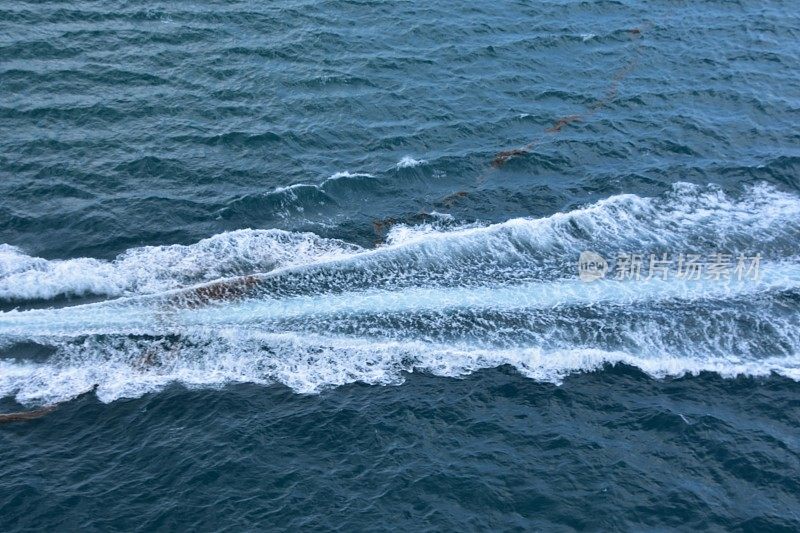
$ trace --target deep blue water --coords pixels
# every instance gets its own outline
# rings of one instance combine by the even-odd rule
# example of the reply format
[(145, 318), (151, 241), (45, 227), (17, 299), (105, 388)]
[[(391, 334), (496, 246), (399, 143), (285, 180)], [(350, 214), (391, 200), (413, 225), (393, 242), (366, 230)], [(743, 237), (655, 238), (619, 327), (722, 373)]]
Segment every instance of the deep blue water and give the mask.
[[(792, 2), (698, 2), (650, 1), (446, 3), (345, 1), (317, 2), (6, 2), (0, 3), (0, 409), (0, 413), (55, 409), (36, 419), (0, 424), (0, 530), (244, 530), (313, 528), (351, 530), (703, 529), (752, 531), (800, 529), (800, 13)], [(742, 282), (705, 280), (578, 280), (578, 256), (587, 249), (612, 260), (620, 254), (688, 255), (760, 258), (760, 278)]]

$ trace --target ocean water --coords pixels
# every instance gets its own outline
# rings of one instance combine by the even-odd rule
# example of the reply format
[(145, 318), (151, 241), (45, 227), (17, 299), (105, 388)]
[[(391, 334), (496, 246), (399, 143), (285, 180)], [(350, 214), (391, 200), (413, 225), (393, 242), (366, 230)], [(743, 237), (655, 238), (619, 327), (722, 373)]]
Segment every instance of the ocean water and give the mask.
[[(800, 14), (792, 2), (571, 1), (466, 3), (336, 1), (318, 2), (33, 2), (8, 0), (0, 4), (0, 459), (0, 530), (448, 530), (799, 530), (800, 521)], [(586, 281), (578, 259), (587, 250), (607, 260), (600, 279)], [(7, 413), (28, 413), (29, 420), (8, 421)], [(655, 261), (667, 257), (670, 268), (656, 272)]]

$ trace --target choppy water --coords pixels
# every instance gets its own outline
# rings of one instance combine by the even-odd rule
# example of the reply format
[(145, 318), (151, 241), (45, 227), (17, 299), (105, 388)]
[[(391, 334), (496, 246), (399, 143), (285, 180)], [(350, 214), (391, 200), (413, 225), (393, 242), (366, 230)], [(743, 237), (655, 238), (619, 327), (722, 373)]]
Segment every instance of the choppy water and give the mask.
[[(703, 3), (646, 2), (449, 4), (352, 2), (76, 3), (8, 1), (0, 8), (0, 292), (0, 411), (58, 407), (42, 418), (0, 426), (0, 526), (4, 529), (362, 529), (701, 528), (794, 530), (800, 527), (800, 180), (800, 46), (800, 18), (790, 2)], [(761, 257), (758, 278), (702, 279), (578, 280), (578, 255), (588, 249), (612, 260), (621, 253), (652, 254)], [(217, 281), (252, 275), (220, 301)]]

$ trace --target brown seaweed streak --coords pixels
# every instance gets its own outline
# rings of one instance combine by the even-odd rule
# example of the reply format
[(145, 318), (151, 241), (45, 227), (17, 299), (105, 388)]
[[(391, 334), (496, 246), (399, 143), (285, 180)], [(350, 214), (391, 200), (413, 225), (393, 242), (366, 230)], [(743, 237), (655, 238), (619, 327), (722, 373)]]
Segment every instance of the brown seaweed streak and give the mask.
[[(612, 78), (609, 86), (601, 98), (595, 101), (585, 113), (567, 115), (559, 118), (541, 135), (522, 146), (498, 152), (493, 158), (485, 171), (476, 178), (475, 188), (480, 187), (491, 175), (499, 170), (510, 160), (530, 154), (536, 146), (545, 140), (545, 134), (556, 134), (569, 125), (578, 122), (584, 122), (613, 101), (617, 95), (620, 82), (632, 72), (638, 63), (642, 47), (643, 28), (633, 28), (627, 31), (630, 39), (638, 42), (633, 55), (623, 67), (617, 70)], [(460, 200), (469, 196), (469, 191), (460, 190), (452, 192), (439, 200), (434, 204), (447, 208), (451, 208)], [(377, 239), (376, 244), (379, 244), (385, 231), (398, 221), (390, 218), (374, 221), (373, 225)], [(433, 205), (430, 210), (424, 210), (419, 214), (424, 214), (435, 209)], [(649, 22), (642, 27), (649, 27)]]
[(26, 411), (0, 414), (0, 424), (10, 423), (13, 422), (28, 421), (40, 418), (53, 411), (56, 409), (56, 405), (49, 405), (38, 409)]
[[(3, 424), (17, 422), (25, 422), (35, 420), (41, 418), (54, 411), (65, 401), (46, 405), (39, 408), (26, 411), (13, 412), (9, 413), (0, 413), (0, 424)], [(69, 401), (74, 401), (93, 393), (97, 390), (98, 386), (96, 383), (87, 391), (80, 394), (76, 397)]]
[[(638, 43), (632, 58), (621, 68), (613, 76), (610, 84), (604, 95), (590, 106), (587, 112), (580, 114), (571, 114), (558, 119), (544, 131), (550, 134), (559, 133), (564, 128), (576, 122), (585, 121), (614, 100), (617, 95), (620, 82), (633, 71), (639, 60), (641, 48), (641, 38), (643, 30), (639, 27), (628, 30), (629, 37)], [(495, 169), (501, 169), (510, 159), (530, 154), (534, 147), (543, 142), (544, 137), (540, 136), (523, 146), (498, 152), (492, 160), (489, 169), (478, 177), (476, 181), (476, 186), (480, 186)]]

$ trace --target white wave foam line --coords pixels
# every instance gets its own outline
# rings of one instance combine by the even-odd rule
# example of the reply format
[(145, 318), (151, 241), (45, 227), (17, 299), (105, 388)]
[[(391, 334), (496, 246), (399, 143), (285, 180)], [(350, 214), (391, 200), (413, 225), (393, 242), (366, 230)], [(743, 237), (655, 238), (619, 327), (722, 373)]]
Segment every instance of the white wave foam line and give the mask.
[(423, 159), (415, 159), (412, 157), (407, 155), (402, 158), (396, 165), (396, 169), (411, 168), (416, 167), (427, 163), (427, 161)]
[[(489, 257), (497, 261), (512, 260), (519, 257), (521, 248), (534, 248), (540, 254), (559, 255), (563, 258), (576, 256), (585, 249), (609, 249), (613, 252), (638, 252), (646, 248), (659, 247), (675, 253), (712, 253), (716, 251), (734, 252), (744, 244), (749, 252), (760, 252), (773, 241), (783, 238), (794, 241), (800, 237), (800, 197), (779, 191), (766, 183), (750, 187), (740, 199), (732, 198), (715, 186), (703, 187), (680, 182), (664, 197), (641, 197), (631, 194), (615, 195), (586, 207), (537, 219), (519, 218), (488, 226), (477, 223), (456, 228), (443, 229), (422, 225), (419, 232), (399, 224), (394, 236), (391, 232), (389, 245), (354, 256), (352, 261), (362, 261), (374, 256), (401, 254), (429, 257), (431, 261), (462, 261), (469, 255), (474, 258)], [(715, 250), (691, 248), (691, 240), (700, 237), (714, 244)]]
[(372, 314), (403, 314), (425, 312), (445, 313), (460, 309), (476, 311), (517, 311), (527, 309), (546, 309), (564, 306), (590, 306), (652, 303), (672, 299), (691, 301), (706, 299), (735, 298), (762, 293), (800, 288), (800, 265), (789, 263), (765, 263), (762, 267), (760, 280), (727, 281), (697, 280), (686, 281), (657, 279), (633, 281), (600, 280), (590, 283), (573, 280), (532, 283), (510, 286), (460, 287), (418, 287), (401, 290), (376, 290), (290, 297), (282, 299), (265, 298), (218, 304), (196, 309), (179, 309), (152, 303), (151, 299), (132, 299), (121, 302), (101, 303), (49, 310), (11, 311), (0, 314), (0, 337), (31, 338), (60, 336), (69, 337), (104, 334), (161, 334), (183, 331), (187, 328), (245, 326), (263, 324), (279, 324), (283, 321), (301, 318), (329, 318), (343, 315), (354, 316)]
[(369, 178), (373, 178), (374, 176), (373, 174), (361, 172), (357, 172), (341, 171), (342, 172), (337, 172), (331, 175), (330, 177), (323, 181), (323, 185), (328, 182), (333, 180), (337, 180), (342, 178), (365, 177)]
[(389, 236), (389, 244), (376, 250), (365, 251), (341, 241), (324, 239), (312, 234), (246, 230), (218, 235), (186, 248), (179, 245), (133, 249), (110, 263), (88, 258), (60, 261), (47, 261), (25, 255), (16, 248), (5, 246), (0, 253), (0, 299), (45, 299), (60, 295), (150, 293), (237, 274), (268, 271), (286, 266), (337, 261), (353, 269), (383, 259), (424, 262), (449, 266), (457, 270), (470, 261), (496, 263), (549, 256), (563, 259), (575, 257), (584, 249), (639, 252), (646, 247), (660, 247), (675, 254), (697, 252), (689, 247), (699, 238), (717, 246), (717, 250), (699, 250), (704, 253), (741, 251), (759, 252), (778, 239), (795, 244), (800, 234), (800, 199), (767, 185), (752, 186), (740, 199), (731, 198), (717, 188), (678, 184), (670, 194), (655, 198), (642, 198), (635, 195), (614, 196), (587, 207), (538, 219), (513, 219), (503, 223), (485, 227), (478, 225), (455, 228), (421, 225), (418, 229), (399, 225)]
[(152, 246), (130, 249), (112, 261), (84, 258), (65, 260), (47, 260), (27, 255), (17, 248), (9, 245), (0, 245), (0, 300), (50, 299), (60, 295), (78, 296), (89, 294), (113, 296), (159, 292), (235, 275), (257, 272), (268, 272), (276, 268), (306, 264), (321, 260), (344, 257), (360, 251), (359, 247), (335, 239), (325, 239), (311, 233), (294, 233), (277, 230), (240, 230), (219, 234), (191, 245)]
[[(793, 246), (800, 236), (800, 199), (766, 185), (751, 187), (745, 197), (736, 201), (714, 187), (703, 188), (679, 183), (667, 197), (643, 198), (633, 195), (614, 196), (587, 207), (538, 219), (520, 218), (489, 226), (477, 224), (442, 230), (436, 226), (421, 225), (417, 228), (400, 225), (388, 234), (388, 245), (345, 259), (353, 267), (381, 261), (401, 261), (421, 269), (426, 264), (446, 265), (453, 270), (454, 279), (466, 274), (469, 263), (507, 264), (521, 261), (527, 263), (548, 258), (564, 261), (576, 257), (583, 250), (618, 252), (639, 252), (655, 248), (669, 251), (672, 256), (682, 253), (746, 252), (750, 255), (767, 250), (770, 243), (784, 239), (783, 246)], [(697, 248), (697, 242), (704, 242), (702, 250)]]
[(457, 309), (504, 311), (515, 311), (527, 309), (544, 309), (568, 306), (624, 305), (673, 299), (688, 301), (712, 298), (732, 298), (772, 291), (800, 288), (800, 265), (764, 265), (762, 278), (758, 282), (746, 281), (717, 282), (708, 280), (686, 281), (669, 280), (629, 281), (601, 280), (589, 283), (574, 280), (495, 287), (412, 288), (400, 291), (368, 291), (320, 296), (316, 295), (287, 298), (283, 300), (251, 300), (236, 305), (234, 310), (225, 305), (177, 312), (175, 317), (178, 323), (194, 326), (229, 325), (231, 319), (247, 323), (269, 322), (306, 317), (327, 317), (339, 315), (380, 314), (398, 314), (422, 312), (444, 313)]
[(323, 190), (327, 183), (345, 178), (354, 178), (359, 177), (374, 178), (374, 174), (359, 172), (340, 171), (333, 174), (323, 180), (319, 184), (307, 183), (298, 183), (286, 186), (279, 186), (263, 195), (268, 196), (288, 194), (291, 200), (296, 200), (297, 198), (295, 191), (306, 188), (310, 189)]
[(430, 213), (433, 221), (415, 225), (403, 224), (396, 224), (391, 226), (385, 238), (385, 242), (384, 246), (394, 246), (422, 241), (427, 237), (439, 234), (445, 234), (465, 230), (486, 227), (486, 224), (477, 221), (470, 223), (457, 223), (452, 215), (439, 213), (434, 211)]
[(97, 396), (103, 402), (155, 392), (175, 381), (189, 387), (218, 387), (228, 383), (282, 383), (301, 393), (316, 393), (323, 389), (356, 382), (386, 385), (403, 383), (403, 372), (421, 371), (444, 377), (459, 377), (481, 369), (510, 364), (523, 375), (536, 380), (559, 383), (571, 373), (596, 371), (606, 364), (627, 364), (638, 368), (654, 377), (679, 376), (709, 371), (725, 377), (745, 376), (769, 376), (772, 372), (800, 381), (800, 358), (797, 354), (761, 359), (749, 359), (708, 354), (640, 354), (592, 349), (543, 350), (535, 348), (488, 350), (465, 346), (446, 346), (415, 341), (389, 342), (335, 337), (327, 338), (289, 333), (258, 335), (244, 338), (236, 333), (223, 333), (198, 345), (168, 350), (156, 366), (141, 365), (144, 355), (160, 346), (138, 341), (90, 341), (77, 345), (62, 347), (60, 359), (44, 363), (34, 363), (0, 360), (0, 397), (13, 396), (23, 404), (46, 404), (68, 400), (98, 385)]
[(298, 183), (286, 186), (280, 186), (266, 194), (269, 195), (276, 195), (284, 193), (293, 191), (297, 189), (306, 188), (317, 188), (317, 185), (302, 183)]

